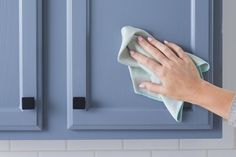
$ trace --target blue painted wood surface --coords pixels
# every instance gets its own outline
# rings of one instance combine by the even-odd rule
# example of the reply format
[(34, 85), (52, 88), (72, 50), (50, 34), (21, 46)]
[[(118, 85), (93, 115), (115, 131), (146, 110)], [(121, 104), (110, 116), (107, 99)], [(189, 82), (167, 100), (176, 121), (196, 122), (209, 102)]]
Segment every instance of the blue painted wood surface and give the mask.
[[(0, 60), (0, 68), (1, 72), (0, 83), (0, 130), (40, 130), (42, 126), (42, 104), (43, 106), (42, 97), (42, 68), (41, 35), (42, 35), (41, 28), (41, 13), (42, 8), (40, 0), (20, 0), (16, 1), (2, 0), (0, 2), (0, 22), (1, 20), (0, 29), (0, 51), (1, 55)], [(36, 106), (34, 110), (22, 110), (22, 97), (34, 97)]]
[[(19, 110), (19, 47), (17, 46), (18, 42), (19, 24), (18, 24), (18, 16), (14, 15), (19, 12), (10, 10), (12, 7), (18, 8), (20, 0), (6, 1), (0, 0), (0, 8), (7, 5), (8, 9), (0, 9), (0, 14), (1, 21), (7, 21), (0, 25), (0, 30), (9, 26), (11, 28), (10, 39), (4, 39), (4, 31), (0, 31), (0, 53), (7, 57), (8, 62), (1, 58), (0, 69), (6, 71), (0, 74), (6, 75), (5, 80), (3, 76), (0, 81), (1, 87), (3, 85), (10, 88), (0, 90), (0, 107), (1, 117), (7, 117), (7, 111), (14, 108), (21, 113), (35, 113), (34, 116), (39, 116), (43, 107), (43, 124), (42, 131), (0, 131), (0, 139), (104, 139), (104, 138), (117, 139), (118, 138), (216, 138), (222, 134), (221, 118), (199, 107), (193, 106), (192, 109), (184, 112), (183, 123), (177, 124), (169, 114), (163, 105), (160, 103), (141, 96), (134, 95), (127, 68), (117, 63), (116, 59), (121, 41), (120, 30), (123, 25), (133, 25), (145, 29), (161, 40), (173, 41), (181, 45), (184, 49), (203, 58), (211, 64), (211, 69), (204, 78), (218, 85), (221, 86), (221, 0), (183, 0), (183, 1), (174, 1), (174, 0), (43, 0), (42, 11), (43, 27), (40, 33), (40, 14), (29, 24), (26, 31), (38, 30), (36, 36), (38, 37), (37, 42), (33, 39), (23, 47), (26, 50), (21, 52), (28, 55), (23, 57), (31, 57), (33, 61), (29, 63), (33, 65), (25, 67), (26, 71), (34, 69), (34, 75), (28, 75), (26, 72), (22, 80), (26, 87), (23, 93), (37, 93), (39, 102), (36, 111), (23, 112)], [(33, 49), (35, 44), (40, 45), (40, 35), (42, 35), (42, 47), (43, 97), (39, 95), (40, 84), (35, 88), (35, 84), (40, 82), (40, 46), (37, 46), (37, 49)], [(73, 110), (73, 97), (86, 97), (87, 110)], [(7, 125), (11, 124), (9, 122), (25, 125), (24, 123), (17, 123), (17, 120), (14, 121), (15, 113), (6, 120)], [(36, 124), (34, 122), (40, 122), (40, 119), (27, 119), (24, 122), (28, 124)], [(32, 13), (27, 15), (30, 17), (33, 16), (33, 8), (40, 12), (40, 4), (32, 8)], [(25, 41), (35, 35), (34, 33), (25, 34)], [(9, 11), (9, 18), (6, 18), (7, 10)], [(27, 5), (36, 1), (29, 2), (22, 0), (23, 2), (27, 2)], [(15, 130), (21, 130), (19, 126), (15, 127)], [(0, 125), (5, 123), (1, 120)], [(9, 62), (12, 58), (15, 61)], [(8, 3), (3, 5), (1, 2)], [(3, 50), (7, 50), (6, 54)], [(10, 99), (11, 95), (14, 99)], [(34, 23), (37, 20), (37, 25)], [(4, 42), (9, 45), (4, 45)], [(30, 53), (29, 51), (36, 50)], [(28, 65), (27, 62), (22, 62)], [(11, 3), (15, 5), (9, 5)], [(7, 65), (8, 68), (4, 68)], [(37, 69), (34, 68), (37, 65)]]
[[(207, 60), (213, 68), (212, 64), (214, 60), (212, 57), (212, 32), (211, 10), (209, 9), (212, 4), (210, 1), (199, 1), (195, 0), (177, 1), (168, 0), (162, 1), (151, 0), (147, 3), (145, 0), (131, 1), (124, 0), (116, 1), (105, 0), (97, 1), (93, 0), (89, 1), (83, 0), (84, 1), (69, 0), (67, 3), (67, 106), (67, 111), (68, 128), (74, 130), (173, 130), (193, 130), (197, 129), (206, 130), (211, 130), (213, 127), (213, 114), (197, 106), (193, 106), (192, 110), (184, 111), (183, 123), (177, 123), (170, 115), (162, 103), (134, 94), (127, 69), (116, 62), (117, 53), (120, 45), (120, 28), (126, 25), (130, 25), (145, 29), (158, 38), (162, 40), (166, 39), (177, 43), (184, 47), (187, 51)], [(72, 99), (76, 96), (81, 96), (86, 97), (87, 110), (73, 110), (72, 105)], [(213, 82), (213, 69), (204, 76), (208, 81)], [(168, 13), (164, 13), (168, 10)]]

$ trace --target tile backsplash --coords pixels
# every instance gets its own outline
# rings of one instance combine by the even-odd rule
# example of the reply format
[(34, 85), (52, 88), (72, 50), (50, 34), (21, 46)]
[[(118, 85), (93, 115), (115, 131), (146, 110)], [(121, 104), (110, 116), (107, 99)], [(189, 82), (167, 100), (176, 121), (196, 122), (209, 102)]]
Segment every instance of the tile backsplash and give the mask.
[(236, 155), (235, 139), (235, 129), (228, 125), (226, 120), (223, 123), (223, 139), (185, 139), (151, 140), (125, 140), (127, 139), (119, 140), (8, 140), (0, 141), (0, 157), (17, 157), (21, 156), (28, 157), (92, 157), (173, 157), (171, 156), (180, 157), (189, 157), (191, 154), (191, 157), (220, 157), (227, 153), (227, 157), (232, 157)]

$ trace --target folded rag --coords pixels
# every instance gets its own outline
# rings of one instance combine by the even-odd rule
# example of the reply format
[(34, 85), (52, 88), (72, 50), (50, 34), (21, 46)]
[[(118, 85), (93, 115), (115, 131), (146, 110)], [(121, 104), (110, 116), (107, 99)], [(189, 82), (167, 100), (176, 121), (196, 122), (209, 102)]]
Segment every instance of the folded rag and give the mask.
[[(152, 37), (150, 34), (143, 30), (130, 26), (126, 26), (121, 29), (122, 38), (122, 42), (117, 59), (119, 63), (129, 66), (128, 67), (135, 94), (139, 94), (155, 100), (162, 101), (164, 101), (163, 102), (170, 113), (177, 122), (182, 122), (183, 101), (173, 99), (169, 97), (159, 94), (151, 92), (149, 92), (138, 87), (139, 84), (144, 81), (150, 81), (154, 83), (160, 84), (161, 82), (160, 80), (154, 73), (137, 62), (131, 57), (130, 56), (129, 50), (134, 50), (147, 56), (151, 58), (153, 58), (151, 55), (138, 45), (136, 37), (137, 38), (138, 36), (142, 36), (146, 38), (148, 37)], [(202, 59), (198, 57), (191, 54), (187, 53), (193, 61), (195, 64), (198, 70), (201, 77), (203, 78), (202, 73), (208, 71), (210, 67), (208, 63)]]

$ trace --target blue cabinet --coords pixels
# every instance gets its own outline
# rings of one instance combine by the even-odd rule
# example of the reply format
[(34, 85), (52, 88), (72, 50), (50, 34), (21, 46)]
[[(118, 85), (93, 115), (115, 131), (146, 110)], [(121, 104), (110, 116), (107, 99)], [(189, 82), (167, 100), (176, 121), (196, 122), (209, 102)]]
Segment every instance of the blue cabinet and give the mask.
[(1, 73), (0, 82), (0, 130), (40, 130), (42, 126), (42, 82), (42, 72), (41, 65), (42, 60), (41, 43), (41, 25), (40, 27), (41, 19), (40, 13), (41, 7), (41, 0), (20, 0), (16, 1), (2, 0), (0, 2), (0, 51), (1, 55), (0, 60), (0, 69)]
[[(127, 68), (117, 62), (118, 51), (121, 43), (121, 28), (126, 25), (130, 25), (145, 29), (160, 40), (164, 39), (178, 43), (187, 51), (204, 59), (210, 63), (212, 69), (203, 76), (207, 80), (221, 87), (221, 80), (221, 0), (185, 0), (179, 1), (169, 0), (50, 0), (41, 2), (40, 0), (18, 0), (14, 1), (0, 0), (0, 19), (5, 22), (0, 24), (0, 54), (5, 57), (0, 59), (0, 69), (3, 70), (0, 83), (5, 88), (0, 90), (0, 117), (8, 120), (0, 122), (0, 139), (100, 139), (107, 138), (112, 139), (123, 138), (220, 138), (222, 133), (221, 118), (206, 110), (191, 104), (185, 104), (182, 123), (177, 123), (171, 116), (163, 104), (139, 95), (134, 94), (133, 89)], [(27, 110), (22, 109), (22, 98), (26, 103)]]
[[(213, 1), (199, 0), (184, 0), (180, 1), (166, 0), (121, 0), (117, 1), (105, 0), (78, 1), (74, 0), (68, 0), (67, 4), (67, 111), (68, 129), (75, 130), (114, 130), (119, 130), (121, 134), (116, 136), (122, 137), (122, 134), (126, 137), (136, 137), (138, 132), (142, 130), (139, 137), (175, 138), (196, 137), (221, 137), (221, 128), (214, 124), (214, 118), (219, 124), (221, 120), (211, 113), (202, 108), (192, 105), (185, 109), (182, 123), (176, 123), (162, 103), (134, 94), (131, 82), (127, 68), (117, 63), (116, 59), (121, 40), (120, 29), (126, 25), (130, 25), (145, 29), (158, 38), (162, 40), (167, 39), (175, 42), (181, 45), (187, 51), (207, 60), (211, 65), (211, 70), (203, 76), (211, 83), (220, 78), (220, 66), (214, 67), (214, 62), (219, 59), (216, 53), (220, 53), (219, 50), (213, 54), (214, 43), (213, 42), (213, 31), (215, 27), (213, 23)], [(80, 99), (85, 98), (86, 104), (84, 109), (73, 109), (73, 105), (77, 105), (76, 98)], [(131, 129), (134, 133), (129, 133)]]

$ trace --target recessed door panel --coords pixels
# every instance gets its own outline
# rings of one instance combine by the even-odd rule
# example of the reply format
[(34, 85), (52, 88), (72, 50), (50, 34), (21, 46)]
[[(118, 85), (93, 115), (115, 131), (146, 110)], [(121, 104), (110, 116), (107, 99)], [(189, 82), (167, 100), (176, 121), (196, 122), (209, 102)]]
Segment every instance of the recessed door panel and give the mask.
[(42, 97), (41, 88), (42, 90), (41, 77), (41, 30), (41, 0), (0, 0), (0, 19), (1, 23), (0, 28), (0, 55), (1, 53), (0, 62), (0, 69), (1, 73), (0, 82), (0, 119), (1, 117), (0, 126), (0, 130), (41, 130)]
[(185, 0), (181, 1), (165, 0), (121, 0), (117, 1), (103, 0), (82, 0), (78, 1), (74, 0), (68, 0), (67, 3), (67, 123), (68, 129), (77, 130), (177, 130), (210, 130), (214, 128), (213, 123), (213, 114), (202, 108), (193, 105), (190, 110), (185, 110), (183, 114), (183, 123), (177, 123), (172, 117), (162, 102), (155, 101), (139, 95), (134, 94), (128, 70), (124, 65), (120, 65), (117, 61), (117, 55), (121, 42), (121, 28), (126, 25), (130, 25), (144, 29), (160, 40), (168, 40), (179, 44), (187, 51), (196, 55), (207, 61), (211, 64), (212, 69), (204, 75), (204, 79), (213, 83), (218, 76), (213, 76), (214, 62), (212, 47), (214, 45), (212, 37), (213, 25), (212, 21), (213, 17), (213, 2), (208, 0)]

